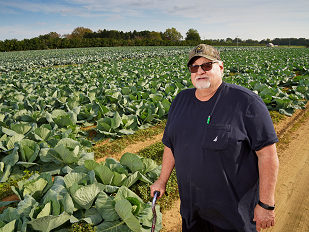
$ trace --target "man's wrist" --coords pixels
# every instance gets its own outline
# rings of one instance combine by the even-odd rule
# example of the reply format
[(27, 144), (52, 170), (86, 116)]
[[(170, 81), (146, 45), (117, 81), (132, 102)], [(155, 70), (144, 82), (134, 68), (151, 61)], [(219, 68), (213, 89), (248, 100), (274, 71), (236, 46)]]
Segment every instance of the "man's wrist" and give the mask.
[(259, 205), (263, 208), (267, 210), (274, 210), (275, 208), (275, 204), (274, 206), (270, 206), (264, 203), (259, 200), (258, 202), (258, 206)]

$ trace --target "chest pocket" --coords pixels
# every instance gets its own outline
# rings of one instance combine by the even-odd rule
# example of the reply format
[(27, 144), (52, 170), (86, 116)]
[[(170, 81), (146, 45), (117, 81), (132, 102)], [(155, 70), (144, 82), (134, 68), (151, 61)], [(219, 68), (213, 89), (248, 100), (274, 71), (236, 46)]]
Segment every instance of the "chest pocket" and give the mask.
[(205, 128), (203, 144), (203, 148), (206, 149), (214, 151), (221, 151), (228, 150), (229, 146), (229, 138), (231, 129), (230, 125), (209, 124), (208, 124), (207, 124)]

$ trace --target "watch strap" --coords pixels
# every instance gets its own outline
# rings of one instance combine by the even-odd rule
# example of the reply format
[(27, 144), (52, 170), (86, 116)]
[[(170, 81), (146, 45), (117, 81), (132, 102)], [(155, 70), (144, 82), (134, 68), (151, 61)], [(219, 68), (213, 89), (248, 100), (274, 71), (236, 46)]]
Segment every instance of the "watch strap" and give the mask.
[(275, 208), (275, 204), (274, 206), (270, 206), (266, 204), (262, 203), (259, 199), (258, 204), (259, 205), (263, 208), (267, 210), (274, 210)]

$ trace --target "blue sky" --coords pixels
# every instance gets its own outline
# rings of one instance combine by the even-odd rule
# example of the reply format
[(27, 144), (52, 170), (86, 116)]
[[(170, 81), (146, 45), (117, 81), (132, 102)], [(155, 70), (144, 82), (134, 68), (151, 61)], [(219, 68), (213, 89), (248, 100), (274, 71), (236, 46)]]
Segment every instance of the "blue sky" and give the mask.
[(198, 31), (202, 39), (216, 39), (235, 38), (260, 40), (264, 39), (285, 38), (309, 38), (309, 0), (234, 0), (230, 1), (226, 0), (211, 1), (207, 0), (113, 0), (109, 1), (103, 0), (68, 0), (64, 1), (32, 0), (0, 0), (0, 40), (11, 39), (28, 39), (52, 32), (56, 32), (61, 35), (70, 33), (77, 27), (84, 27), (96, 32), (100, 29), (115, 30), (127, 32), (135, 30), (140, 31), (145, 30), (163, 32), (168, 28), (174, 27), (185, 38), (187, 31), (192, 28)]

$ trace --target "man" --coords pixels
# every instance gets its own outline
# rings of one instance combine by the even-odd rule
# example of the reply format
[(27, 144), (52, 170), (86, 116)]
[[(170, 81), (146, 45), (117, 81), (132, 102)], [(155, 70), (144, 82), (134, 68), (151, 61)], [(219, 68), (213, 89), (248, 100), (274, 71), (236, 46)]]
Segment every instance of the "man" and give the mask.
[(268, 110), (260, 97), (251, 91), (243, 87), (223, 82), (222, 77), (224, 68), (218, 51), (212, 46), (201, 44), (194, 48), (189, 54), (188, 67), (191, 73), (191, 79), (195, 88), (183, 90), (177, 96), (173, 102), (170, 109), (167, 123), (162, 141), (165, 146), (160, 178), (151, 187), (151, 195), (155, 190), (160, 191), (160, 198), (164, 194), (167, 181), (175, 165), (181, 203), (180, 212), (183, 220), (182, 231), (195, 232), (214, 231), (245, 232), (258, 231), (275, 225), (274, 200), (274, 194), (279, 164), (275, 144), (278, 140)]

